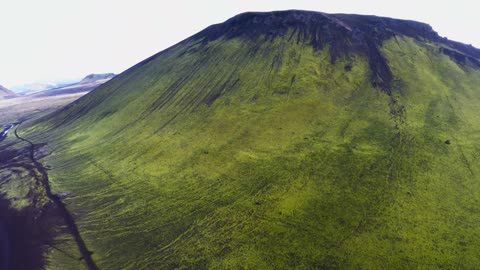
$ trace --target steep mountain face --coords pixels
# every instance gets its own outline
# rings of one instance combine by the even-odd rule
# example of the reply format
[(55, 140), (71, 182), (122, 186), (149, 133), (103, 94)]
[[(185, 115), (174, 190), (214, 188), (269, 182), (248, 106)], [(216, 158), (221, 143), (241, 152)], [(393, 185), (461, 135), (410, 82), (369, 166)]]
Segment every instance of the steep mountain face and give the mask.
[[(47, 143), (51, 153), (40, 161), (47, 167), (53, 191), (71, 194), (64, 201), (77, 220), (79, 230), (96, 263), (103, 269), (402, 269), (425, 268), (466, 269), (480, 265), (478, 250), (480, 244), (479, 163), (480, 50), (441, 38), (427, 24), (379, 17), (295, 11), (246, 13), (209, 28), (138, 64), (67, 107), (28, 125), (19, 126), (19, 134), (38, 144)], [(49, 267), (56, 269), (79, 267), (77, 257), (54, 251), (48, 254)], [(62, 234), (56, 248), (75, 253), (75, 243)]]
[(18, 96), (16, 93), (0, 85), (0, 99), (10, 98)]

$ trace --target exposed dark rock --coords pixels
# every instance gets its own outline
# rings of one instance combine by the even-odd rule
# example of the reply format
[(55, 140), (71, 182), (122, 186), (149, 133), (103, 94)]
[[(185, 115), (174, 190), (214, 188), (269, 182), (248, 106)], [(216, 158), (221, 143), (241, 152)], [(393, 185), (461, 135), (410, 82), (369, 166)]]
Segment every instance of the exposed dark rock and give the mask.
[[(272, 40), (276, 37), (288, 34), (290, 40), (294, 39), (297, 43), (307, 42), (316, 49), (324, 49), (328, 44), (330, 48), (331, 62), (335, 63), (338, 58), (343, 57), (349, 58), (354, 53), (364, 54), (368, 59), (370, 68), (372, 72), (371, 78), (373, 86), (390, 93), (393, 81), (393, 75), (386, 60), (380, 50), (383, 42), (388, 39), (395, 36), (404, 36), (426, 41), (438, 43), (444, 45), (441, 51), (459, 63), (464, 64), (467, 60), (480, 68), (480, 50), (473, 47), (440, 37), (428, 24), (412, 21), (373, 16), (342, 14), (329, 14), (318, 12), (294, 10), (261, 13), (257, 12), (248, 12), (236, 16), (223, 23), (210, 26), (187, 40), (200, 40), (205, 43), (221, 38), (229, 39), (238, 37), (250, 39), (254, 41), (263, 36), (266, 41)], [(347, 65), (344, 70), (350, 71), (353, 66)]]
[(470, 64), (477, 67), (480, 67), (480, 60), (478, 60), (478, 59), (458, 51), (442, 47), (440, 50), (442, 53), (448, 56), (457, 63), (465, 65), (466, 64)]

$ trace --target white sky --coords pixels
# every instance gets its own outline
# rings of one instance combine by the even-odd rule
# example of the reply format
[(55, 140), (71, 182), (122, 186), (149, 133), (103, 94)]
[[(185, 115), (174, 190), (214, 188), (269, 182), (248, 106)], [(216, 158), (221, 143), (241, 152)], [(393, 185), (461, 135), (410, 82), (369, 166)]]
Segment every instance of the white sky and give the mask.
[(221, 22), (239, 13), (247, 11), (265, 11), (291, 9), (300, 9), (321, 11), (329, 13), (349, 13), (375, 15), (415, 20), (430, 23), (439, 34), (480, 48), (480, 19), (477, 1), (469, 0), (443, 1), (399, 0), (388, 1), (384, 0), (238, 0), (180, 0), (166, 1), (132, 0), (128, 1), (118, 0), (0, 0), (0, 84), (9, 87), (16, 85), (40, 81), (80, 78), (90, 73), (120, 72), (142, 60), (186, 38), (212, 24)]

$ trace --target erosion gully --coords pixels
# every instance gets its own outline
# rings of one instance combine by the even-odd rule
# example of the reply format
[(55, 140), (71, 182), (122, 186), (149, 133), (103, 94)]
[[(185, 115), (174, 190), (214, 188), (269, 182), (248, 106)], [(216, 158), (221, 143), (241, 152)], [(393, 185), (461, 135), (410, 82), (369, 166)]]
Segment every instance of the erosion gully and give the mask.
[[(15, 128), (14, 130), (15, 138), (28, 144), (28, 158), (32, 164), (33, 169), (39, 173), (32, 173), (32, 175), (35, 179), (43, 188), (47, 197), (56, 207), (59, 214), (63, 219), (69, 231), (74, 238), (75, 241), (82, 256), (79, 260), (84, 260), (89, 270), (98, 270), (98, 267), (92, 258), (92, 252), (88, 250), (84, 240), (82, 238), (78, 228), (72, 215), (68, 210), (66, 206), (58, 196), (52, 193), (47, 172), (41, 163), (35, 158), (36, 145), (28, 139), (21, 137), (18, 133), (18, 126), (22, 123), (14, 123), (8, 125), (6, 129), (2, 132), (0, 132), (0, 142), (4, 140), (11, 129)], [(1, 237), (8, 239), (8, 233), (3, 233), (4, 237)]]

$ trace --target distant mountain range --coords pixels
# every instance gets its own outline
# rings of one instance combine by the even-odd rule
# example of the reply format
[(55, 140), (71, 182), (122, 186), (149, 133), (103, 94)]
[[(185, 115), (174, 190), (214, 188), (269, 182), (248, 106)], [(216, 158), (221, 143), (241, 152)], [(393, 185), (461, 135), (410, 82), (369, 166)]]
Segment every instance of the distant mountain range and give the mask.
[(107, 73), (105, 74), (92, 74), (88, 75), (80, 81), (76, 80), (64, 80), (60, 81), (40, 82), (31, 83), (12, 87), (12, 90), (16, 92), (17, 94), (28, 95), (35, 93), (52, 90), (55, 90), (67, 87), (71, 88), (72, 86), (76, 85), (80, 85), (90, 83), (95, 83), (98, 87), (98, 85), (107, 81), (116, 75), (112, 73)]
[(106, 74), (91, 74), (87, 76), (80, 81), (79, 82), (52, 88), (32, 93), (30, 95), (35, 97), (46, 96), (52, 96), (66, 94), (70, 94), (84, 92), (88, 92), (94, 89), (102, 84), (106, 82), (116, 75), (112, 73), (108, 73)]
[(18, 96), (16, 93), (6, 88), (1, 85), (0, 86), (0, 99), (10, 98)]
[(46, 82), (38, 82), (25, 84), (11, 87), (12, 90), (17, 93), (23, 95), (27, 95), (33, 92), (35, 92), (47, 90), (64, 86), (75, 83), (77, 82), (75, 80), (71, 80), (69, 81), (60, 81), (54, 82), (56, 81)]
[(94, 82), (108, 81), (109, 80), (116, 76), (115, 75), (114, 73), (107, 73), (103, 74), (91, 74), (87, 76), (78, 83), (82, 84)]
[(58, 109), (74, 101), (107, 81), (115, 75), (111, 73), (107, 74), (91, 74), (80, 80), (78, 82), (51, 89), (33, 92), (21, 95), (0, 86), (0, 129), (1, 127), (1, 123), (7, 123), (14, 120), (24, 119), (33, 114), (40, 112), (46, 112), (51, 110)]

